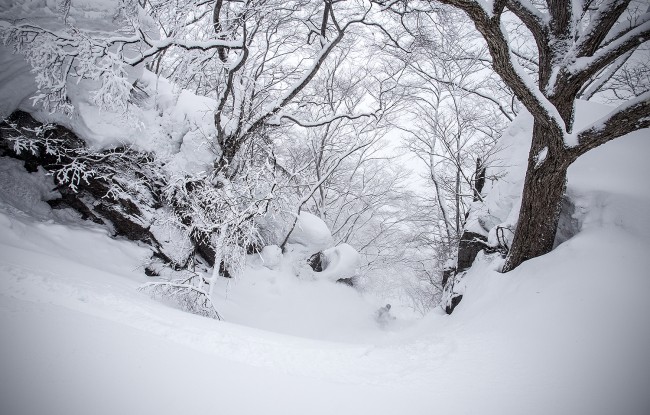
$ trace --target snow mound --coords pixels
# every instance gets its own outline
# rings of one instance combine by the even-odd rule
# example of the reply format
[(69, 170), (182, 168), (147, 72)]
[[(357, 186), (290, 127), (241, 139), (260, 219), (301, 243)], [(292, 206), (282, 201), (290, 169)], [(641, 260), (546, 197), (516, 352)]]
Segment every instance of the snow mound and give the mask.
[(310, 213), (302, 211), (299, 216), (297, 223), (288, 240), (288, 243), (302, 246), (308, 255), (321, 251), (333, 245), (333, 239), (329, 229), (323, 220)]
[(264, 266), (270, 269), (274, 269), (278, 268), (281, 262), (282, 258), (282, 251), (280, 247), (276, 245), (271, 245), (269, 246), (265, 246), (260, 254), (260, 257)]
[(350, 278), (358, 275), (358, 269), (360, 262), (360, 257), (358, 252), (348, 244), (344, 243), (335, 247), (324, 250), (323, 253), (324, 258), (323, 263), (323, 271), (316, 274), (318, 279), (324, 279), (332, 281), (336, 281), (340, 279)]
[(7, 157), (0, 157), (0, 193), (3, 197), (0, 201), (0, 208), (18, 215), (28, 216), (32, 216), (39, 219), (49, 219), (51, 211), (49, 205), (44, 201), (55, 199), (61, 196), (58, 192), (53, 190), (55, 187), (52, 179), (40, 166), (35, 173), (27, 174), (24, 169), (21, 161)]
[[(72, 113), (68, 116), (59, 112), (52, 113), (32, 98), (37, 95), (36, 75), (23, 54), (13, 54), (13, 49), (0, 44), (0, 119), (4, 119), (18, 109), (27, 112), (40, 122), (57, 124), (68, 128), (85, 141), (88, 146), (98, 150), (123, 146), (146, 152), (155, 152), (158, 158), (165, 162), (167, 172), (171, 175), (196, 173), (209, 168), (218, 150), (216, 145), (212, 144), (215, 133), (213, 114), (216, 104), (214, 100), (193, 94), (144, 69), (144, 64), (124, 67), (128, 83), (135, 86), (128, 103), (101, 106), (91, 98), (102, 84), (97, 80), (72, 78), (65, 80), (66, 97), (73, 108)], [(26, 2), (12, 2), (0, 5), (3, 19), (30, 23), (51, 31), (69, 30), (69, 25), (91, 35), (100, 37), (119, 33), (123, 15), (138, 11), (130, 3), (117, 0), (83, 0), (68, 2), (48, 0), (34, 0)], [(155, 31), (145, 15), (139, 15), (145, 31), (150, 32), (155, 38)], [(65, 23), (61, 11), (62, 7), (69, 7)]]

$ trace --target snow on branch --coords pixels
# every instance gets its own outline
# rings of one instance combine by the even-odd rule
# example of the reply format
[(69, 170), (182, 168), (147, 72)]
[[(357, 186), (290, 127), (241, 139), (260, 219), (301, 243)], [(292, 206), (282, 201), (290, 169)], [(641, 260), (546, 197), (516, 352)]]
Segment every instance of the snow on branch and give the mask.
[(630, 2), (630, 0), (606, 0), (600, 4), (599, 8), (592, 16), (588, 26), (583, 31), (576, 43), (577, 56), (591, 56), (601, 44)]
[(220, 38), (204, 41), (193, 41), (171, 37), (157, 41), (138, 27), (131, 36), (112, 36), (103, 32), (101, 36), (94, 32), (79, 29), (68, 24), (59, 30), (53, 30), (31, 23), (11, 23), (7, 21), (0, 21), (0, 38), (2, 43), (13, 48), (14, 52), (23, 54), (31, 66), (40, 92), (34, 98), (35, 103), (41, 103), (46, 110), (63, 112), (70, 115), (73, 108), (68, 98), (67, 80), (101, 80), (101, 86), (91, 97), (95, 103), (104, 109), (125, 112), (132, 87), (128, 78), (128, 69), (144, 62), (151, 57), (172, 48), (207, 51), (221, 48), (238, 49), (242, 47), (242, 40), (227, 40)]
[(205, 284), (201, 276), (197, 273), (192, 273), (187, 277), (163, 281), (147, 282), (137, 289), (147, 293), (156, 299), (170, 299), (177, 303), (183, 310), (191, 313), (219, 320), (223, 320), (217, 309), (211, 299), (208, 292), (202, 288)]
[(650, 13), (647, 13), (647, 18), (640, 24), (616, 39), (610, 42), (596, 51), (592, 56), (585, 56), (577, 58), (573, 64), (568, 67), (569, 72), (583, 76), (579, 77), (592, 76), (599, 71), (616, 60), (620, 56), (630, 51), (635, 49), (643, 43), (650, 40)]
[(367, 117), (373, 117), (377, 119), (376, 113), (363, 113), (355, 115), (349, 114), (336, 115), (319, 120), (313, 121), (302, 120), (289, 115), (283, 114), (278, 115), (277, 117), (273, 117), (269, 122), (269, 124), (274, 125), (280, 125), (282, 120), (286, 119), (302, 127), (309, 128), (324, 126), (332, 123), (338, 120), (345, 119), (350, 120), (354, 120)]
[(574, 159), (591, 149), (633, 131), (650, 127), (650, 91), (645, 93), (622, 104), (607, 115), (574, 135), (572, 140), (576, 145), (569, 150)]
[[(492, 58), (493, 68), (501, 77), (530, 112), (537, 115), (536, 119), (553, 129), (566, 130), (565, 123), (555, 107), (544, 95), (535, 83), (519, 64), (510, 47), (506, 30), (502, 23), (500, 14), (492, 16), (484, 12), (484, 9), (473, 2), (468, 2), (457, 0), (441, 0), (441, 2), (455, 6), (464, 11), (475, 24), (487, 43)], [(524, 7), (522, 2), (512, 2), (524, 8), (520, 10), (528, 10), (530, 7)]]

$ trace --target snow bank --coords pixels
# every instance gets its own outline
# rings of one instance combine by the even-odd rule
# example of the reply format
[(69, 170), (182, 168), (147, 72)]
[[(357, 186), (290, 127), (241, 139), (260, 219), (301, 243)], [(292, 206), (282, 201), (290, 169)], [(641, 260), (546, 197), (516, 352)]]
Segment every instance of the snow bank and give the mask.
[(51, 210), (45, 201), (57, 198), (61, 196), (58, 192), (54, 191), (55, 186), (51, 177), (47, 176), (46, 172), (40, 167), (37, 172), (30, 174), (26, 174), (21, 161), (7, 157), (0, 157), (0, 194), (2, 194), (2, 199), (0, 199), (0, 208), (17, 215), (26, 216), (30, 216), (40, 219), (51, 219)]
[(480, 235), (490, 236), (488, 242), (493, 245), (497, 245), (495, 233), (490, 231), (495, 230), (497, 225), (504, 227), (513, 226), (517, 219), (521, 200), (521, 196), (532, 135), (532, 126), (533, 118), (527, 111), (523, 110), (503, 134), (497, 145), (499, 158), (486, 170), (486, 177), (499, 177), (499, 180), (487, 180), (483, 189), (485, 195), (484, 203), (474, 202), (470, 210), (470, 214), (466, 222), (465, 229)]

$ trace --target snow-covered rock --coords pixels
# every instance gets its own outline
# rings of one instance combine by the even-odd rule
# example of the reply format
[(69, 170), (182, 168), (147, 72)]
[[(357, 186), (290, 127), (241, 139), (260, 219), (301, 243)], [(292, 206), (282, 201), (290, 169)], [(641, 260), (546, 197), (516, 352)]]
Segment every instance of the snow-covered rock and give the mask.
[(352, 278), (358, 274), (358, 269), (360, 262), (360, 258), (359, 254), (353, 247), (346, 243), (342, 243), (335, 247), (330, 248), (323, 251), (323, 272), (317, 273), (317, 278), (335, 281), (342, 279)]
[(323, 220), (310, 213), (302, 211), (299, 216), (297, 223), (288, 240), (288, 243), (298, 245), (304, 248), (308, 256), (316, 252), (318, 252), (330, 247), (334, 244), (331, 232)]
[(264, 247), (259, 255), (261, 259), (264, 266), (270, 269), (277, 269), (281, 263), (282, 257), (282, 251), (279, 246), (275, 245), (270, 245)]

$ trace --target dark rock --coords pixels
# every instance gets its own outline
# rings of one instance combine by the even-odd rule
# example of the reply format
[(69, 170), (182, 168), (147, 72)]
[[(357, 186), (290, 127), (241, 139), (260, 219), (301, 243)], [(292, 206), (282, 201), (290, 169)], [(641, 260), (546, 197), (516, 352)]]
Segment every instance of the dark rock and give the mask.
[(216, 253), (210, 244), (206, 242), (205, 238), (191, 238), (196, 252), (210, 267), (214, 267)]
[(488, 247), (487, 243), (487, 239), (485, 236), (469, 231), (464, 231), (459, 242), (458, 253), (458, 258), (456, 272), (457, 273), (461, 272), (469, 268), (480, 251)]
[(146, 276), (153, 277), (161, 275), (155, 270), (149, 267), (145, 267), (145, 269), (144, 271)]
[(94, 207), (95, 211), (111, 222), (114, 228), (116, 235), (124, 236), (130, 240), (146, 242), (154, 242), (155, 239), (148, 229), (144, 227), (127, 214), (122, 212), (114, 207), (104, 203), (100, 203)]
[(443, 270), (442, 281), (442, 287), (444, 288), (453, 276), (457, 275), (456, 274), (456, 268), (447, 268)]
[(90, 209), (86, 203), (82, 202), (79, 195), (72, 192), (66, 188), (67, 189), (58, 189), (62, 196), (60, 198), (46, 201), (52, 209), (59, 209), (70, 208), (78, 212), (81, 216), (81, 220), (88, 220), (101, 225), (105, 225), (105, 222), (100, 218)]
[(251, 243), (246, 246), (246, 252), (249, 256), (250, 255), (258, 253), (261, 253), (263, 249), (263, 245), (260, 243)]
[[(142, 209), (153, 210), (149, 202), (157, 199), (156, 190), (149, 186), (150, 194), (141, 200), (137, 199), (142, 193), (130, 195), (134, 199), (107, 197), (112, 184), (108, 182), (114, 176), (121, 177), (123, 181), (133, 180), (133, 172), (138, 171), (143, 178), (147, 176), (144, 171), (139, 171), (145, 163), (140, 163), (149, 156), (133, 152), (128, 153), (128, 149), (113, 149), (112, 152), (126, 157), (111, 157), (111, 152), (99, 153), (96, 158), (89, 157), (88, 162), (95, 163), (91, 166), (94, 170), (106, 173), (102, 177), (92, 176), (84, 180), (78, 180), (74, 189), (67, 185), (65, 181), (61, 182), (57, 174), (63, 166), (72, 162), (77, 155), (84, 154), (85, 142), (71, 131), (61, 126), (46, 127), (26, 112), (16, 111), (0, 125), (0, 147), (2, 153), (24, 161), (27, 171), (36, 171), (39, 165), (54, 175), (57, 186), (56, 190), (61, 194), (60, 198), (46, 201), (53, 208), (71, 208), (80, 213), (82, 219), (105, 225), (110, 225), (115, 233), (128, 239), (147, 243), (157, 252), (161, 246), (148, 229), (148, 225), (141, 222)], [(36, 151), (23, 151), (16, 153), (11, 144), (16, 136), (35, 142)], [(46, 151), (45, 146), (46, 138), (51, 149), (56, 149), (56, 154)]]
[(227, 269), (226, 265), (222, 260), (219, 267), (219, 275), (225, 278), (229, 278), (228, 279), (232, 278), (232, 276), (228, 269)]
[(461, 301), (463, 297), (463, 295), (457, 295), (453, 297), (452, 297), (450, 302), (445, 308), (446, 315), (447, 314), (452, 314), (453, 311), (458, 305)]
[(344, 284), (349, 286), (351, 287), (355, 287), (355, 277), (351, 277), (349, 278), (341, 278), (336, 281), (338, 283)]
[(308, 265), (316, 272), (322, 272), (323, 268), (323, 262), (324, 256), (322, 252), (318, 252), (314, 254), (307, 260)]
[[(155, 210), (163, 207), (162, 189), (166, 184), (152, 155), (127, 148), (116, 148), (100, 152), (87, 151), (85, 142), (71, 131), (61, 126), (45, 126), (26, 112), (17, 111), (0, 124), (0, 155), (12, 157), (24, 161), (26, 169), (33, 172), (41, 167), (53, 174), (61, 198), (48, 201), (52, 208), (71, 208), (80, 213), (82, 219), (108, 226), (118, 235), (136, 241), (143, 242), (153, 248), (153, 256), (175, 269), (184, 267), (188, 264), (177, 264), (164, 252), (162, 246), (150, 231), (148, 222), (142, 218), (152, 217)], [(215, 252), (210, 243), (211, 235), (193, 233), (189, 235), (194, 245), (194, 259), (214, 267)], [(79, 157), (96, 173), (81, 180), (74, 180), (75, 187), (68, 186), (70, 181), (56, 175), (64, 172), (63, 168)], [(34, 151), (22, 151), (18, 154), (14, 149), (14, 140), (17, 136), (31, 144)], [(134, 84), (133, 100), (146, 99), (146, 91)], [(228, 279), (232, 276), (223, 262), (220, 266), (220, 274)], [(171, 208), (183, 219), (183, 206), (171, 204)], [(261, 246), (246, 246), (247, 252), (258, 252)], [(45, 150), (46, 139), (50, 149), (54, 149), (56, 154)], [(124, 183), (136, 183), (137, 187), (132, 188)], [(187, 220), (186, 226), (191, 229), (191, 220)], [(149, 268), (149, 274), (157, 271), (153, 268)], [(187, 186), (202, 184), (198, 181)]]

